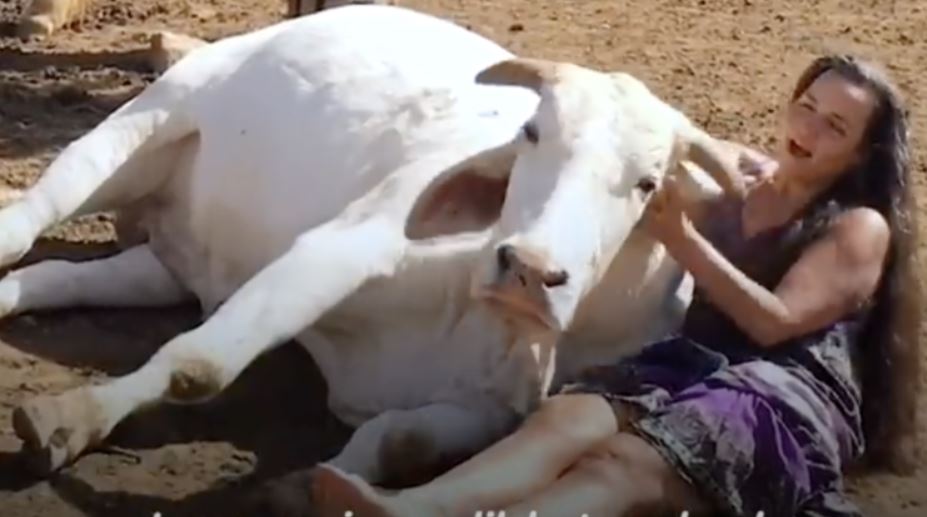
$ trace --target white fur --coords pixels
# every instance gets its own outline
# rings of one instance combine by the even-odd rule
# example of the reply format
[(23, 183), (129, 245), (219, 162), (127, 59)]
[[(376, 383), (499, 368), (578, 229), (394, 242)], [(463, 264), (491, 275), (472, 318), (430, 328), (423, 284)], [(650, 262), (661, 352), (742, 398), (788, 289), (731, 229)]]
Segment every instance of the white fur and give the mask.
[[(433, 446), (420, 458), (471, 453), (499, 438), (541, 399), (550, 385), (588, 365), (618, 358), (677, 325), (692, 286), (659, 246), (633, 227), (644, 205), (633, 186), (639, 176), (662, 173), (678, 117), (643, 90), (617, 96), (602, 75), (577, 71), (536, 114), (540, 97), (530, 89), (474, 84), (478, 71), (513, 56), (500, 46), (448, 22), (398, 7), (352, 6), (296, 19), (195, 49), (137, 97), (63, 152), (22, 200), (0, 211), (0, 258), (7, 264), (21, 257), (43, 229), (78, 214), (113, 208), (133, 211), (150, 240), (113, 258), (82, 264), (46, 262), (13, 273), (0, 282), (0, 299), (8, 314), (67, 305), (158, 305), (196, 296), (209, 316), (202, 325), (169, 341), (139, 370), (88, 390), (101, 423), (59, 417), (42, 430), (45, 398), (25, 404), (38, 429), (37, 447), (53, 447), (42, 437), (56, 429), (98, 425), (102, 437), (130, 412), (166, 399), (189, 403), (216, 395), (260, 354), (295, 336), (312, 354), (328, 383), (330, 409), (359, 430), (333, 462), (374, 482), (387, 478), (391, 466), (379, 462), (397, 432)], [(485, 279), (493, 246), (505, 240), (541, 247), (572, 274), (570, 285), (550, 300), (562, 329), (556, 362), (548, 340), (512, 334), (512, 327), (471, 298), (471, 282)], [(496, 148), (518, 157), (501, 221), (485, 230), (412, 242), (403, 230), (414, 203), (438, 176), (476, 154)], [(537, 119), (543, 140), (536, 148), (516, 138), (524, 122)], [(203, 393), (183, 392), (181, 380), (216, 383)], [(631, 77), (611, 76), (615, 84), (642, 89)], [(71, 460), (88, 444), (72, 442), (67, 453)]]

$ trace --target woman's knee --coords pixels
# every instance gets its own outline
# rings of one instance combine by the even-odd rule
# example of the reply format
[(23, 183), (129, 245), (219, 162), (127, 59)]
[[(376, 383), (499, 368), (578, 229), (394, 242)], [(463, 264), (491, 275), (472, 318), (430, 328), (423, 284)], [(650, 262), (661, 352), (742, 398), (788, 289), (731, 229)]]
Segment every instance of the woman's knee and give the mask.
[(615, 416), (610, 404), (602, 396), (587, 394), (570, 394), (566, 395), (557, 395), (546, 400), (536, 412), (528, 418), (524, 426), (529, 426), (543, 428), (545, 432), (554, 433), (565, 439), (586, 441), (591, 443), (595, 443), (615, 434), (618, 430)]
[(677, 514), (686, 510), (693, 516), (707, 514), (709, 507), (699, 495), (650, 444), (634, 434), (618, 433), (605, 440), (578, 461), (574, 469), (587, 475), (596, 482), (621, 490), (629, 499), (634, 510), (631, 515), (648, 515), (666, 512)]
[(618, 433), (603, 441), (580, 459), (575, 466), (575, 470), (586, 474), (600, 482), (618, 487), (626, 487), (646, 501), (660, 499), (662, 495), (660, 478), (662, 468), (650, 456), (646, 443), (635, 439), (635, 436), (624, 433)]

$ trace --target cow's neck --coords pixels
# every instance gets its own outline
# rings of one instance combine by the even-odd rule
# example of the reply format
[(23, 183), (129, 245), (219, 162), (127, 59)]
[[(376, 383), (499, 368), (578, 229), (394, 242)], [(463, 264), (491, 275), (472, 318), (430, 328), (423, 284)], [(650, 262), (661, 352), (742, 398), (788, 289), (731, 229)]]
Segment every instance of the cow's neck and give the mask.
[(461, 321), (468, 321), (471, 329), (478, 328), (482, 331), (475, 335), (461, 327), (461, 332), (454, 339), (472, 350), (479, 348), (485, 364), (490, 366), (487, 370), (488, 375), (483, 379), (485, 391), (492, 393), (518, 414), (526, 415), (538, 407), (539, 403), (546, 397), (556, 372), (557, 349), (556, 345), (558, 336), (552, 333), (524, 332), (511, 323), (499, 318), (499, 314), (478, 300), (471, 299)]
[(633, 232), (598, 284), (581, 303), (571, 326), (562, 336), (558, 344), (559, 351), (556, 383), (591, 365), (609, 363), (637, 351), (647, 343), (672, 330), (679, 325), (687, 305), (691, 285), (676, 263), (666, 252), (665, 248), (638, 229)]

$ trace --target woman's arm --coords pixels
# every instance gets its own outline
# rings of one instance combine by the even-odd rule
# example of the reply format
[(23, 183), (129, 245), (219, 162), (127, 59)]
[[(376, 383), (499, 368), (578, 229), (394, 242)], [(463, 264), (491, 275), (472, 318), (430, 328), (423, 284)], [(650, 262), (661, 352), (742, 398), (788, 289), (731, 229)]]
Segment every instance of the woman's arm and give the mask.
[(746, 333), (761, 346), (773, 346), (789, 339), (824, 327), (855, 309), (873, 294), (878, 284), (889, 243), (889, 228), (883, 217), (873, 209), (859, 208), (847, 212), (838, 217), (827, 234), (817, 242), (808, 247), (774, 290), (770, 291), (752, 280), (735, 267), (700, 234), (682, 213), (678, 223), (664, 221), (658, 224), (661, 238), (668, 250), (684, 269), (688, 270), (708, 298), (730, 317)]

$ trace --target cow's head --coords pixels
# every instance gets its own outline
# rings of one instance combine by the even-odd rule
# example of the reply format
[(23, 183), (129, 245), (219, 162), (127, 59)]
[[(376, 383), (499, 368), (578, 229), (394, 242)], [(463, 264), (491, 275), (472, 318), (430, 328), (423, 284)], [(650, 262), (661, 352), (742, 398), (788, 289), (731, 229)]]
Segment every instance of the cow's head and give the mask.
[(693, 125), (684, 115), (658, 99), (641, 82), (626, 74), (598, 72), (570, 64), (517, 58), (494, 65), (478, 75), (480, 83), (529, 87), (540, 96), (536, 111), (510, 145), (492, 152), (487, 160), (455, 170), (427, 190), (411, 218), (415, 228), (470, 230), (493, 227), (493, 239), (474, 276), (473, 292), (511, 319), (539, 330), (562, 331), (568, 327), (581, 300), (603, 276), (614, 256), (641, 218), (647, 203), (666, 176), (682, 169), (680, 160), (689, 160), (709, 173), (727, 191), (742, 194), (743, 187), (734, 162), (721, 152), (721, 144)]

